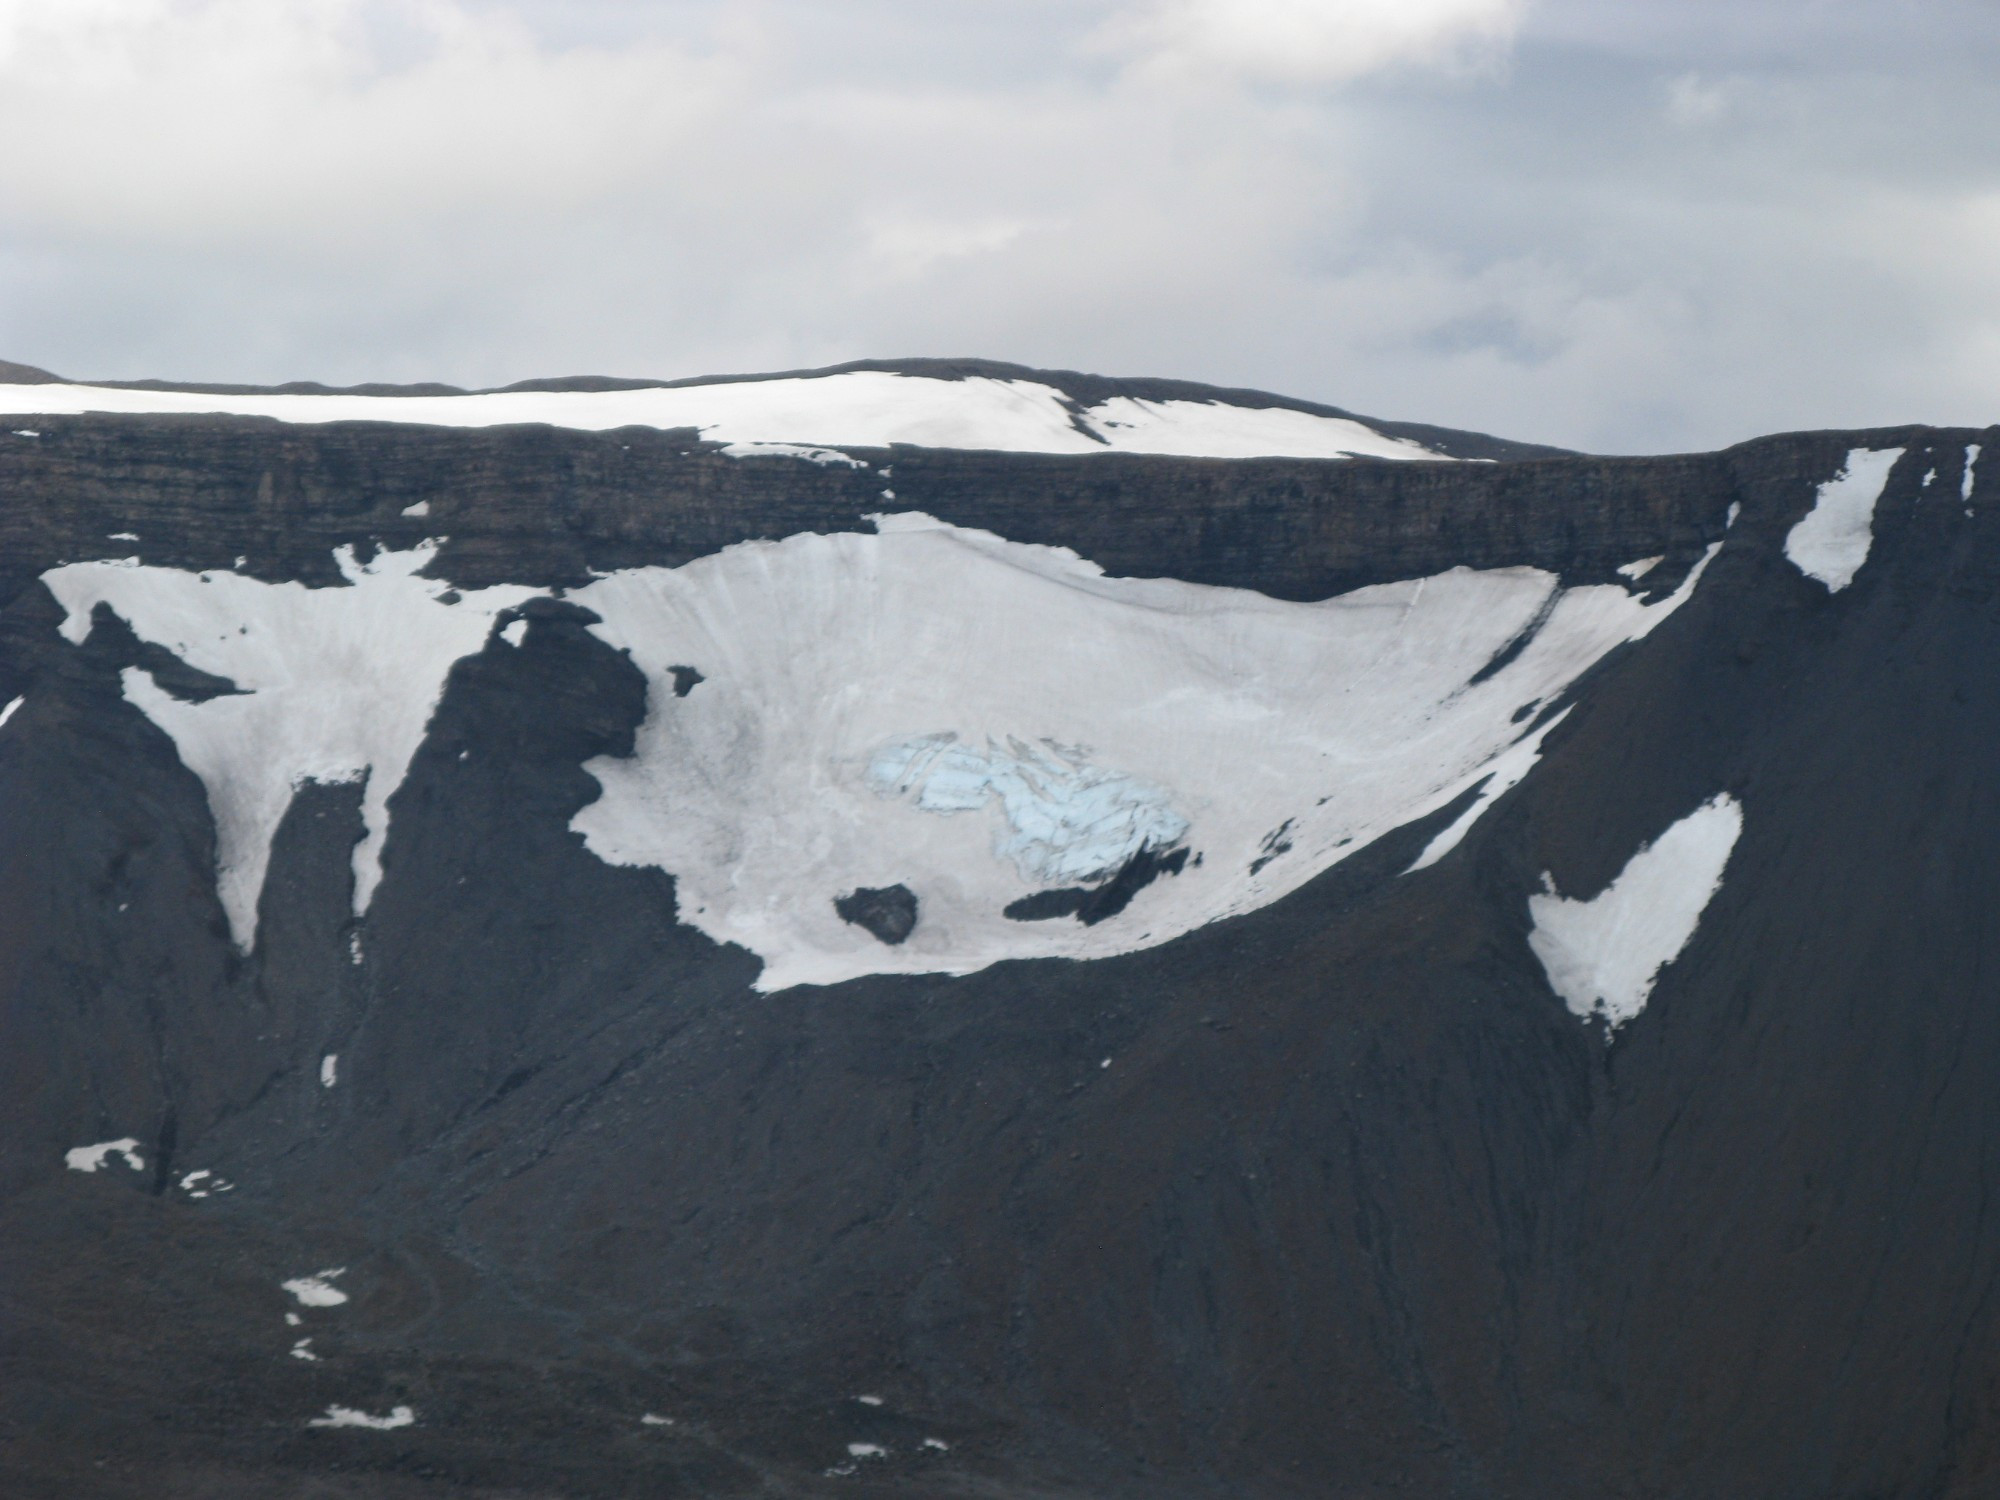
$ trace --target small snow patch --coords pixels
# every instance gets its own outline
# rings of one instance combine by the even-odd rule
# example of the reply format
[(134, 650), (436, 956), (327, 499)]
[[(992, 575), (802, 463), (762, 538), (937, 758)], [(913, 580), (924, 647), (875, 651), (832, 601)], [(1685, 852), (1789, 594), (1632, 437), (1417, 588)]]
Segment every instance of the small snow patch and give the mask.
[(311, 1307), (333, 1307), (349, 1302), (348, 1294), (331, 1285), (333, 1281), (345, 1273), (345, 1267), (336, 1267), (281, 1283), (282, 1289), (294, 1297), (301, 1305)]
[(523, 644), (528, 627), (527, 619), (516, 618), (500, 629), (499, 634), (511, 646), (518, 648)]
[(312, 1340), (309, 1336), (298, 1340), (291, 1348), (290, 1354), (293, 1358), (309, 1362), (318, 1362), (319, 1357), (311, 1351), (310, 1347)]
[(360, 931), (356, 929), (350, 933), (348, 948), (351, 963), (357, 967), (364, 962), (363, 939)]
[(847, 1444), (847, 1451), (850, 1456), (857, 1459), (883, 1459), (889, 1457), (889, 1449), (877, 1444), (864, 1442), (856, 1442)]
[(93, 1174), (106, 1166), (109, 1158), (114, 1155), (120, 1156), (131, 1170), (138, 1172), (145, 1170), (145, 1162), (138, 1152), (139, 1140), (128, 1137), (117, 1140), (70, 1149), (65, 1155), (66, 1166), (71, 1170)]
[(778, 442), (736, 442), (723, 447), (721, 453), (736, 459), (755, 457), (787, 457), (824, 465), (840, 464), (859, 469), (868, 467), (865, 463), (835, 449)]
[(42, 435), (38, 430), (26, 429), (15, 429), (12, 434), (18, 437), (33, 439), (38, 438)]
[(1814, 508), (1788, 532), (1784, 546), (1785, 555), (1805, 574), (1825, 584), (1831, 593), (1847, 588), (1868, 557), (1872, 544), (1872, 524), (1874, 512), (1890, 473), (1905, 449), (1881, 450), (1853, 449), (1840, 473), (1819, 488)]
[(6, 705), (4, 709), (0, 709), (0, 727), (4, 727), (19, 709), (25, 701), (24, 696), (17, 696)]
[(1975, 470), (1982, 454), (1982, 445), (1974, 444), (1967, 447), (1961, 483), (1961, 500), (1969, 504), (1973, 493)]
[(338, 1081), (338, 1053), (329, 1053), (323, 1057), (319, 1072), (319, 1080), (323, 1088), (328, 1089), (335, 1087)]
[(110, 533), (107, 539), (129, 542), (138, 542), (140, 538), (137, 533), (128, 532)]
[(861, 1404), (873, 1407), (880, 1407), (884, 1405), (884, 1398), (873, 1394), (856, 1396), (854, 1399)]
[(420, 501), (403, 508), (400, 513), (403, 517), (418, 518), (428, 517), (430, 513), (430, 507), (428, 501)]
[(323, 1417), (311, 1419), (307, 1426), (317, 1428), (355, 1428), (375, 1430), (392, 1430), (413, 1425), (417, 1415), (410, 1406), (401, 1405), (394, 1407), (388, 1415), (379, 1417), (354, 1409), (331, 1404)]
[(925, 1449), (940, 1452), (949, 1452), (949, 1446), (945, 1441), (932, 1437), (928, 1437), (922, 1440), (921, 1446)]
[(641, 1425), (653, 1427), (670, 1427), (675, 1425), (674, 1419), (647, 1412), (640, 1419)]
[(1664, 554), (1637, 560), (1619, 567), (1615, 570), (1619, 575), (1633, 582), (1641, 580), (1664, 560)]
[(1530, 946), (1544, 968), (1552, 988), (1580, 1019), (1601, 1013), (1613, 1029), (1642, 1012), (1662, 969), (1680, 955), (1693, 936), (1701, 916), (1721, 885), (1724, 871), (1742, 829), (1742, 806), (1727, 793), (1716, 796), (1637, 851), (1609, 887), (1588, 902), (1562, 898), (1545, 875), (1548, 891), (1530, 897)]

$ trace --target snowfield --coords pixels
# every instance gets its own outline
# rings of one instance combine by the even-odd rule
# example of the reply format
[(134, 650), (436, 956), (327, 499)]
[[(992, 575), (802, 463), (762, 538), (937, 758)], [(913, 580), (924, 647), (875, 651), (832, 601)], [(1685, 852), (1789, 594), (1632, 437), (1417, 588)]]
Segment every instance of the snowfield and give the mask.
[(468, 427), (535, 423), (594, 432), (634, 426), (665, 430), (694, 429), (736, 457), (785, 456), (816, 463), (852, 463), (838, 448), (908, 444), (940, 448), (1069, 454), (1116, 452), (1224, 458), (1260, 457), (1434, 459), (1444, 457), (1414, 442), (1390, 437), (1359, 421), (1287, 409), (1190, 400), (1146, 401), (1119, 396), (1082, 411), (1056, 388), (1032, 380), (979, 377), (957, 380), (880, 371), (600, 392), (506, 392), (444, 396), (217, 394), (66, 384), (0, 385), (0, 412), (16, 414), (238, 415), (302, 424), (361, 421)]
[[(1305, 604), (1179, 581), (1112, 578), (1076, 554), (904, 513), (874, 517), (875, 530), (740, 544), (676, 568), (647, 567), (606, 574), (567, 597), (601, 617), (590, 629), (647, 675), (649, 704), (631, 757), (587, 762), (603, 793), (571, 825), (607, 863), (662, 868), (677, 877), (680, 920), (761, 957), (765, 990), (891, 972), (967, 973), (1003, 959), (1130, 952), (1277, 899), (1385, 832), (1471, 796), (1415, 865), (1443, 858), (1490, 803), (1529, 772), (1558, 716), (1539, 712), (1614, 647), (1645, 635), (1692, 594), (1706, 559), (1670, 597), (1649, 604), (1623, 585), (1569, 588), (1537, 569), (1457, 570)], [(362, 779), (365, 835), (354, 851), (354, 910), (364, 914), (379, 877), (390, 800), (414, 756), (453, 660), (482, 649), (524, 649), (505, 612), (538, 592), (516, 585), (461, 592), (419, 574), (436, 553), (433, 544), (360, 562), (338, 552), (343, 585), (322, 588), (112, 561), (68, 564), (43, 576), (67, 612), (63, 634), (81, 643), (99, 604), (230, 689), (194, 702), (127, 668), (124, 693), (165, 731), (205, 787), (218, 830), (218, 890), (239, 944), (249, 950), (272, 838), (299, 785)]]

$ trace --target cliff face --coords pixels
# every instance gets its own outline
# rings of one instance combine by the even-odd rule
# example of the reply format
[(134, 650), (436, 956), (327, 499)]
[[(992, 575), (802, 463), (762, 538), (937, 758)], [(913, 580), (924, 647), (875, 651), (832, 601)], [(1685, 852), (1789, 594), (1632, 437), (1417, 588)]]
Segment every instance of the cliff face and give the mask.
[[(0, 766), (0, 1470), (10, 1496), (561, 1496), (750, 1494), (1713, 1497), (1985, 1496), (2000, 1486), (1991, 1181), (2000, 1180), (1999, 867), (1996, 493), (1969, 453), (2000, 432), (1894, 431), (1771, 438), (1714, 456), (1406, 463), (848, 449), (856, 464), (726, 455), (689, 433), (41, 416), (1, 444)], [(1107, 957), (1008, 957), (968, 972), (885, 972), (772, 990), (758, 952), (708, 932), (667, 867), (603, 857), (585, 815), (682, 691), (616, 643), (600, 575), (710, 561), (745, 539), (869, 535), (889, 510), (1081, 555), (1105, 571), (1313, 602), (1416, 579), (1559, 577), (1535, 621), (1438, 701), (1439, 716), (1532, 656), (1567, 606), (1649, 613), (1520, 712), (1523, 754), (1284, 888)], [(219, 894), (217, 807), (173, 708), (255, 694), (126, 599), (75, 606), (64, 566), (132, 553), (149, 581), (206, 570), (264, 584), (359, 589), (428, 536), (460, 610), (520, 585), (477, 648), (455, 657), (382, 822), (378, 886), (355, 913), (369, 779), (303, 779), (275, 826), (247, 945)], [(1647, 885), (1638, 860), (1704, 805), (1738, 809), (1740, 831), (1630, 1011), (1603, 974), (1656, 940), (1658, 899), (1553, 962), (1549, 901), (1607, 904)], [(1895, 450), (1850, 583), (1807, 574), (1798, 529), (1854, 455)], [(1268, 723), (1241, 733), (1247, 764), (1192, 799), (1185, 853), (1212, 855), (1230, 798), (1251, 796)], [(1184, 860), (1116, 919), (1149, 923), (1206, 875)], [(697, 659), (685, 712), (730, 679)], [(911, 875), (917, 935), (945, 898)], [(914, 636), (908, 669), (957, 690)], [(756, 624), (740, 591), (715, 640)], [(1092, 644), (1049, 649), (1054, 684)]]

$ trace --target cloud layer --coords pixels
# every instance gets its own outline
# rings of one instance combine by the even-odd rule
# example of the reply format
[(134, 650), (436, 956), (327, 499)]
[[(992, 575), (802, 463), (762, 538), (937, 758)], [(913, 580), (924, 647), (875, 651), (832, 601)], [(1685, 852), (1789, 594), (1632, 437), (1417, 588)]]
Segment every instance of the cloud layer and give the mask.
[(0, 354), (81, 375), (278, 380), (447, 379), (474, 386), (573, 371), (658, 375), (795, 367), (869, 355), (962, 354), (1272, 387), (1372, 412), (1607, 450), (1705, 446), (1784, 427), (2000, 419), (1999, 27), (1977, 6), (1918, 0), (1888, 19), (1861, 0), (1626, 0), (1148, 0), (846, 0), (150, 0), (0, 0), (0, 275)]

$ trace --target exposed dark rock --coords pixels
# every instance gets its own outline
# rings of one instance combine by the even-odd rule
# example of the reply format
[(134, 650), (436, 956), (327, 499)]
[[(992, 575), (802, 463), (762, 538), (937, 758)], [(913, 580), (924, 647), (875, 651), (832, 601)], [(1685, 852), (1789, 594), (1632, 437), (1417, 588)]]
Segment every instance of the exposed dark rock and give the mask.
[(1176, 875), (1185, 867), (1189, 852), (1185, 847), (1162, 852), (1145, 845), (1106, 880), (1094, 885), (1045, 890), (1014, 901), (1004, 908), (1004, 916), (1016, 921), (1031, 922), (1073, 916), (1086, 925), (1094, 925), (1123, 913), (1139, 891), (1162, 875)]
[(834, 908), (844, 922), (862, 927), (884, 943), (893, 946), (903, 943), (915, 928), (918, 920), (918, 899), (906, 886), (897, 884), (882, 888), (862, 888), (834, 900)]

